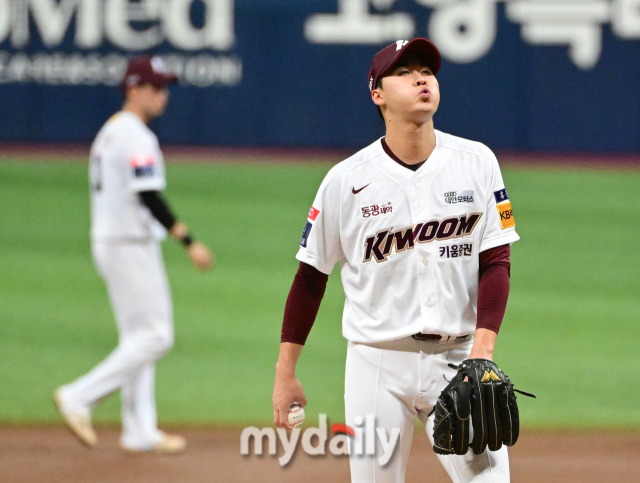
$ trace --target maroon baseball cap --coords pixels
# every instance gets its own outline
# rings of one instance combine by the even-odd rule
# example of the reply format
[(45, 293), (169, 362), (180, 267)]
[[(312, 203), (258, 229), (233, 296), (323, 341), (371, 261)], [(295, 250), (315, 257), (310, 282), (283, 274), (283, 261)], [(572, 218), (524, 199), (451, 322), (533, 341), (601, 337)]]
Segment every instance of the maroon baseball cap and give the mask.
[(120, 84), (122, 88), (137, 85), (150, 84), (157, 88), (162, 88), (168, 85), (172, 85), (177, 83), (178, 79), (176, 75), (167, 72), (164, 62), (159, 56), (152, 57), (138, 57), (131, 60)]
[(436, 46), (430, 40), (423, 38), (415, 38), (409, 41), (399, 40), (379, 51), (374, 57), (370, 69), (368, 77), (368, 85), (371, 92), (377, 84), (379, 78), (384, 77), (395, 65), (401, 56), (409, 52), (415, 53), (423, 56), (435, 76), (441, 68), (441, 56)]

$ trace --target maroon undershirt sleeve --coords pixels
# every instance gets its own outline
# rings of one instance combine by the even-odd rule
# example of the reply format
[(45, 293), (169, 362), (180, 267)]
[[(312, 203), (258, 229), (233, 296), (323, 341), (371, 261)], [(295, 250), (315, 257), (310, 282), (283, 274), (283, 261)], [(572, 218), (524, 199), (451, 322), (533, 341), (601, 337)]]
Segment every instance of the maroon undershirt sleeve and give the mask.
[(479, 279), (479, 288), (477, 306), (477, 328), (484, 328), (498, 333), (505, 313), (509, 293), (510, 273), (510, 245), (503, 245), (481, 252), (480, 256)]
[(286, 302), (281, 337), (281, 342), (290, 342), (304, 345), (317, 315), (326, 287), (328, 276), (310, 265), (301, 261)]

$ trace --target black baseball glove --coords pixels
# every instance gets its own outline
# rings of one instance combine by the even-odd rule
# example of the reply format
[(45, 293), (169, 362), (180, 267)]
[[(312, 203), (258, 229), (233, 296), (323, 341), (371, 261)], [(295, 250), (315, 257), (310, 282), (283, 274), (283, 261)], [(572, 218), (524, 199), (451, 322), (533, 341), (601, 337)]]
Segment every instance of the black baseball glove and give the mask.
[(535, 398), (533, 394), (513, 389), (513, 384), (494, 362), (484, 359), (467, 359), (459, 365), (448, 364), (459, 371), (442, 392), (432, 412), (435, 412), (434, 439), (434, 451), (439, 454), (453, 454), (464, 455), (468, 452), (470, 420), (473, 431), (471, 446), (475, 455), (482, 454), (488, 445), (490, 451), (499, 450), (503, 444), (511, 447), (516, 443), (519, 433), (519, 416), (515, 392)]

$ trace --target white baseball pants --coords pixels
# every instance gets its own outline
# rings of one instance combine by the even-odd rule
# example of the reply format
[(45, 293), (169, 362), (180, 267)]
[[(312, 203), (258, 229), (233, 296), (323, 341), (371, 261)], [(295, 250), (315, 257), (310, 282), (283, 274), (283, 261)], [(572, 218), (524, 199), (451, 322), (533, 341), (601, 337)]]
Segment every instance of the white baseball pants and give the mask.
[[(384, 430), (389, 441), (393, 430), (399, 431), (398, 441), (390, 460), (383, 466), (385, 451), (379, 437), (375, 437), (375, 447), (367, 455), (367, 445), (353, 441), (350, 447), (350, 460), (352, 483), (402, 483), (405, 479), (405, 471), (411, 445), (415, 417), (419, 418), (425, 426), (429, 438), (433, 444), (433, 416), (427, 417), (447, 383), (443, 376), (450, 380), (456, 373), (447, 363), (459, 364), (469, 356), (473, 340), (442, 343), (438, 340), (419, 341), (408, 337), (383, 343), (363, 344), (349, 342), (347, 354), (345, 384), (346, 423), (364, 435), (367, 431), (367, 416), (375, 422), (376, 432)], [(454, 483), (508, 483), (510, 479), (507, 448), (503, 446), (498, 452), (486, 451), (476, 457), (471, 449), (465, 456), (452, 455), (437, 456)], [(429, 475), (424, 475), (424, 481), (429, 482)]]
[(164, 266), (160, 244), (156, 242), (124, 243), (108, 243), (94, 242), (92, 246), (94, 261), (100, 274), (105, 281), (117, 324), (119, 335), (119, 345), (101, 362), (87, 374), (61, 389), (61, 395), (65, 405), (85, 411), (89, 410), (102, 398), (121, 388), (123, 430), (120, 443), (130, 448), (149, 449), (159, 441), (161, 434), (157, 427), (157, 419), (155, 401), (155, 364), (173, 345), (174, 337), (171, 294)]

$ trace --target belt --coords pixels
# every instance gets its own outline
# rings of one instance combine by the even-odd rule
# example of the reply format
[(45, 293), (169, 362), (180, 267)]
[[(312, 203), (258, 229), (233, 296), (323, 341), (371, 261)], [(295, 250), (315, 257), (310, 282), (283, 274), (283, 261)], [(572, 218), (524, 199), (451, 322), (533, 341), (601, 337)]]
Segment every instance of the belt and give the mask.
[(468, 339), (472, 335), (470, 334), (459, 336), (446, 336), (448, 335), (433, 334), (417, 333), (411, 336), (416, 340), (422, 341), (427, 340), (438, 340), (441, 342), (456, 341), (460, 341)]

